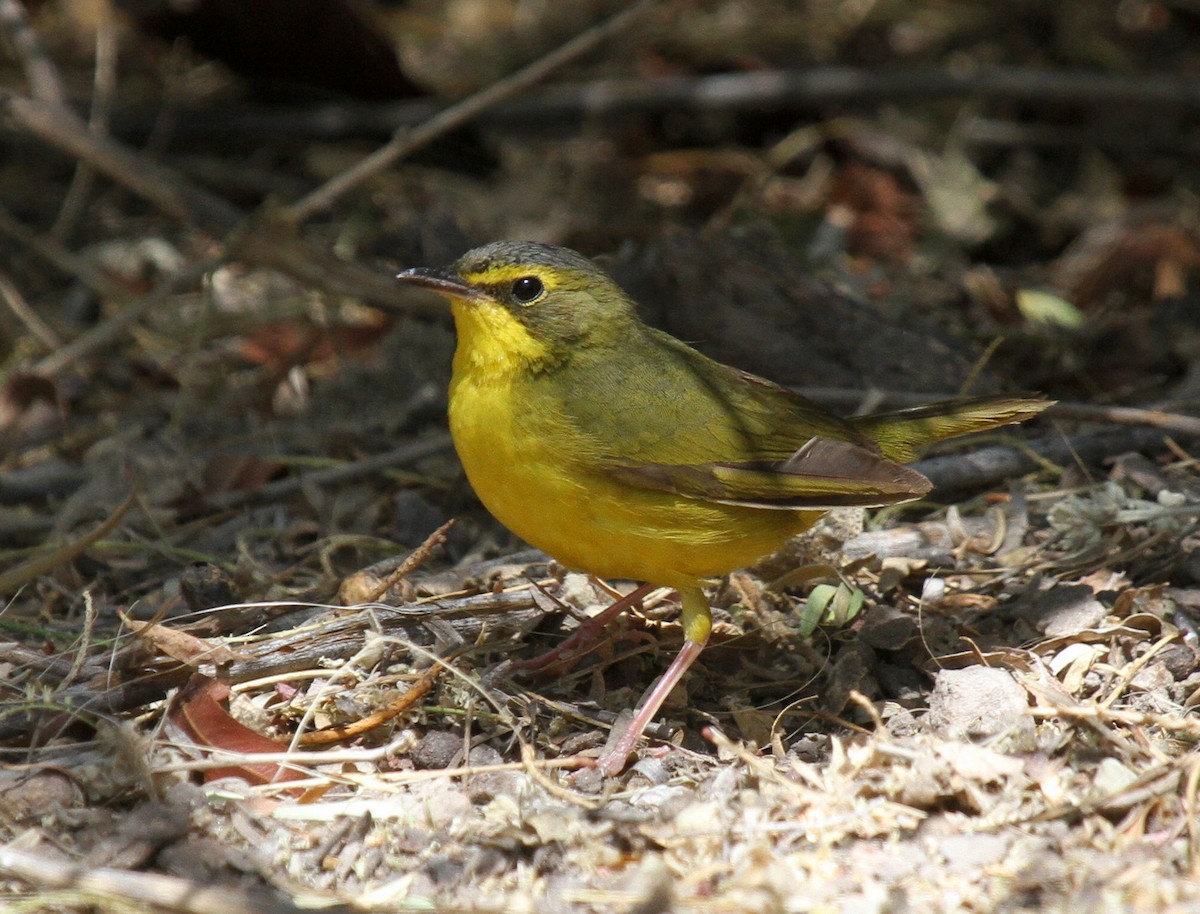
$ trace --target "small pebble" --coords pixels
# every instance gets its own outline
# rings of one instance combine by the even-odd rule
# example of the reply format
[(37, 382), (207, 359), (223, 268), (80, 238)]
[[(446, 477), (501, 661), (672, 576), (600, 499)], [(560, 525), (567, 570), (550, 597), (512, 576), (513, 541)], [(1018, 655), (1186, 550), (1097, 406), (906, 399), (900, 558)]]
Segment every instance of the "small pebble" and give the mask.
[(962, 741), (985, 742), (997, 751), (1030, 752), (1037, 747), (1036, 726), (1024, 691), (1007, 671), (981, 666), (974, 666), (959, 670), (943, 670), (938, 673), (929, 702), (929, 711), (924, 724), (943, 738)]

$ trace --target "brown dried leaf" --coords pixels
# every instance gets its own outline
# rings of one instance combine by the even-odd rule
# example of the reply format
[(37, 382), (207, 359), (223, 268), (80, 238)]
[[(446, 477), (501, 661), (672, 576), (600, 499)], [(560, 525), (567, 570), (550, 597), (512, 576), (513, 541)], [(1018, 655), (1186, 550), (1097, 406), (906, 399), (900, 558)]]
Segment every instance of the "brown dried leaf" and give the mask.
[(151, 643), (161, 652), (186, 665), (196, 668), (202, 663), (213, 663), (219, 666), (227, 665), (238, 659), (246, 659), (246, 655), (235, 652), (223, 644), (214, 643), (187, 633), (169, 628), (154, 622), (139, 622), (119, 610), (118, 614), (124, 623), (139, 637)]
[[(197, 746), (220, 749), (232, 753), (250, 754), (287, 752), (286, 744), (269, 739), (235, 720), (222, 704), (229, 695), (228, 686), (198, 674), (185, 687), (170, 714), (170, 720), (190, 737)], [(203, 776), (207, 782), (224, 777), (237, 777), (254, 784), (275, 783), (303, 778), (304, 773), (278, 763), (254, 763), (239, 763), (207, 769)]]

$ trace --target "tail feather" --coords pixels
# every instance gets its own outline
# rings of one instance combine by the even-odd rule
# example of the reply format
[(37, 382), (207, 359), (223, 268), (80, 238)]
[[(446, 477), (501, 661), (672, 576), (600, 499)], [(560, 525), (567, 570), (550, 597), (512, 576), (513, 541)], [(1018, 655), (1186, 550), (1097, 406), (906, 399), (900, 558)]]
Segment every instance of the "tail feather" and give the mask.
[(882, 455), (894, 461), (904, 463), (913, 461), (922, 447), (947, 439), (1022, 421), (1036, 416), (1055, 402), (1050, 400), (997, 397), (974, 398), (942, 401), (919, 407), (849, 418), (859, 432), (878, 443)]

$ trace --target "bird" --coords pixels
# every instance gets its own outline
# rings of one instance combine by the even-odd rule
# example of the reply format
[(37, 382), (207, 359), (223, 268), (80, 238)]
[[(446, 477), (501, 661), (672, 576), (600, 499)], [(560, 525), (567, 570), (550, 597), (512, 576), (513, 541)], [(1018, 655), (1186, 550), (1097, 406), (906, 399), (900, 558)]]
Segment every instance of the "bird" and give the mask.
[(449, 298), (457, 339), (449, 388), (449, 427), (466, 476), (484, 506), (515, 534), (568, 567), (602, 578), (641, 581), (678, 591), (684, 644), (665, 672), (640, 702), (629, 725), (596, 762), (609, 776), (621, 773), (644, 730), (702, 651), (712, 629), (705, 583), (773, 552), (836, 506), (876, 507), (918, 499), (932, 488), (926, 477), (906, 466), (926, 444), (1031, 418), (1052, 404), (1051, 400), (997, 396), (942, 401), (921, 407), (842, 418), (788, 389), (716, 361), (639, 319), (635, 302), (596, 263), (568, 248), (530, 241), (497, 241), (471, 250), (446, 269), (415, 267), (399, 273), (397, 280)]

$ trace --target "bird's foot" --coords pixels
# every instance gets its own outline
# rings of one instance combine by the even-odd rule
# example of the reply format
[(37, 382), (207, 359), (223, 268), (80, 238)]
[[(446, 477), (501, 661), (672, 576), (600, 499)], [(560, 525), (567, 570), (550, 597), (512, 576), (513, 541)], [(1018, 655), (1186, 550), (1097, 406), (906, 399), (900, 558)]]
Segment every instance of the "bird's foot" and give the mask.
[(637, 603), (653, 589), (653, 585), (643, 583), (629, 594), (616, 601), (597, 615), (588, 619), (568, 638), (551, 650), (530, 659), (512, 662), (509, 669), (525, 671), (539, 671), (557, 665), (568, 666), (576, 662), (599, 642), (608, 623), (619, 614)]

